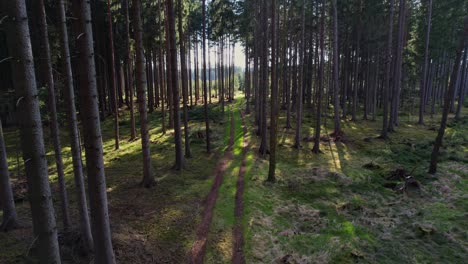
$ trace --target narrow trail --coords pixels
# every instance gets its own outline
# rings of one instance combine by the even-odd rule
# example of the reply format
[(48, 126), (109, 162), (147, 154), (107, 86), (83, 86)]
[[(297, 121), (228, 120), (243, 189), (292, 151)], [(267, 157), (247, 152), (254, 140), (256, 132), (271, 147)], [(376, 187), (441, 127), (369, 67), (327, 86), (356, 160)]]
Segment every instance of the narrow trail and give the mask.
[(233, 157), (232, 152), (234, 141), (235, 129), (235, 125), (233, 113), (231, 111), (230, 116), (230, 131), (229, 144), (223, 156), (216, 166), (215, 173), (215, 178), (212, 186), (205, 200), (205, 207), (202, 216), (202, 220), (197, 229), (196, 236), (197, 238), (192, 247), (189, 253), (188, 259), (188, 263), (199, 264), (203, 263), (203, 259), (205, 255), (208, 235), (213, 216), (213, 210), (215, 206), (219, 189), (223, 181), (225, 172), (229, 163)]
[(237, 182), (237, 188), (235, 196), (235, 208), (234, 212), (235, 218), (235, 224), (233, 230), (233, 241), (232, 263), (237, 264), (245, 264), (245, 259), (243, 249), (244, 242), (242, 221), (243, 217), (244, 205), (243, 201), (244, 187), (244, 177), (246, 172), (247, 166), (246, 162), (248, 150), (248, 141), (246, 136), (247, 132), (247, 128), (245, 122), (244, 117), (241, 111), (240, 112), (241, 119), (243, 132), (242, 159)]

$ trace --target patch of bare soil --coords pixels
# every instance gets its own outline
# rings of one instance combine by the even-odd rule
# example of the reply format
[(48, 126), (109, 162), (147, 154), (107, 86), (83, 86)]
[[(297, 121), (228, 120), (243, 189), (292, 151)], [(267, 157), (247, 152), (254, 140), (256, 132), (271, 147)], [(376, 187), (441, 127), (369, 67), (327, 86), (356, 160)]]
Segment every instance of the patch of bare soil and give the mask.
[(205, 255), (208, 236), (210, 224), (211, 224), (213, 215), (213, 209), (214, 209), (218, 194), (218, 191), (222, 183), (224, 177), (224, 173), (230, 160), (232, 159), (232, 147), (234, 143), (234, 119), (231, 113), (231, 119), (230, 134), (229, 145), (225, 152), (225, 153), (221, 160), (219, 161), (215, 170), (215, 178), (211, 189), (205, 200), (205, 206), (204, 210), (202, 214), (202, 220), (197, 229), (196, 241), (194, 243), (188, 255), (188, 263), (203, 263), (203, 259)]
[(246, 136), (247, 132), (247, 129), (243, 115), (241, 113), (243, 132), (243, 140), (242, 157), (241, 166), (239, 170), (235, 199), (235, 223), (233, 231), (233, 237), (234, 241), (233, 246), (233, 252), (232, 263), (237, 264), (241, 264), (245, 263), (245, 257), (243, 251), (244, 240), (243, 233), (242, 221), (244, 209), (243, 195), (244, 193), (244, 178), (246, 170), (246, 161), (248, 149), (248, 144)]

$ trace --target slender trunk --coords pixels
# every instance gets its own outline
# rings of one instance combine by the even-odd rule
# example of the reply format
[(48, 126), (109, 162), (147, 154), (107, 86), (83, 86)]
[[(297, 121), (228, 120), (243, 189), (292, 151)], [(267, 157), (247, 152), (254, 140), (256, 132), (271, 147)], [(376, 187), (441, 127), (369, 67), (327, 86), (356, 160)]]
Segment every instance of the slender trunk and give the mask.
[(189, 127), (188, 122), (189, 121), (187, 101), (188, 101), (187, 92), (188, 88), (187, 85), (187, 73), (188, 75), (187, 68), (186, 60), (185, 39), (183, 29), (183, 21), (182, 10), (183, 12), (182, 0), (177, 0), (178, 10), (178, 31), (180, 38), (179, 44), (181, 65), (181, 71), (182, 93), (183, 101), (184, 129), (185, 157), (190, 158), (192, 157), (190, 149)]
[(162, 134), (166, 134), (166, 123), (165, 119), (166, 115), (165, 110), (166, 112), (165, 105), (166, 101), (165, 103), (166, 98), (165, 89), (167, 82), (167, 78), (165, 77), (164, 60), (163, 56), (164, 56), (162, 48), (160, 48), (159, 51), (159, 60), (160, 68), (159, 66), (160, 71), (161, 81), (160, 89), (161, 99), (161, 126)]
[(221, 103), (222, 113), (224, 113), (225, 100), (224, 96), (225, 96), (224, 77), (224, 64), (223, 66), (224, 60), (223, 62), (224, 55), (223, 57), (224, 49), (224, 40), (223, 36), (221, 39), (220, 56), (220, 73), (221, 79), (217, 81), (221, 83), (221, 90), (220, 97), (219, 99)]
[(198, 41), (197, 34), (195, 34), (195, 38), (194, 61), (194, 66), (195, 74), (194, 72), (195, 77), (193, 78), (195, 78), (194, 83), (195, 81), (195, 105), (197, 105), (199, 100), (199, 71), (198, 64), (199, 66), (198, 57)]
[(3, 133), (1, 119), (0, 120), (0, 197), (3, 213), (3, 219), (0, 225), (0, 230), (5, 232), (14, 229), (18, 227), (18, 219), (15, 206), (12, 188), (11, 186), (8, 168), (6, 148)]
[(301, 37), (299, 57), (299, 85), (297, 91), (296, 98), (297, 96), (296, 103), (296, 131), (295, 136), (294, 147), (298, 149), (301, 148), (302, 123), (303, 98), (304, 82), (304, 68), (305, 38), (305, 0), (303, 0), (302, 4), (301, 27)]
[(324, 77), (325, 70), (324, 72), (325, 65), (324, 67), (325, 61), (324, 52), (325, 46), (324, 48), (325, 30), (325, 0), (322, 0), (322, 7), (320, 27), (320, 62), (318, 76), (318, 81), (317, 100), (316, 104), (317, 108), (316, 119), (316, 125), (315, 129), (314, 144), (312, 152), (317, 154), (320, 153), (320, 144), (321, 122), (322, 97), (322, 93), (324, 86), (324, 81), (325, 75)]
[(406, 13), (406, 0), (400, 0), (399, 21), (398, 37), (397, 42), (396, 54), (395, 65), (395, 69), (393, 83), (394, 86), (393, 91), (393, 95), (392, 99), (390, 116), (389, 127), (389, 131), (394, 131), (394, 125), (398, 125), (396, 123), (398, 113), (400, 92), (401, 87), (402, 65), (403, 61), (404, 37), (404, 29)]
[[(261, 58), (261, 68), (260, 66), (261, 74), (261, 109), (260, 107), (261, 115), (261, 130), (260, 128), (261, 136), (261, 142), (260, 146), (259, 151), (264, 158), (268, 150), (267, 143), (267, 104), (268, 70), (268, 36), (267, 32), (268, 26), (268, 19), (267, 12), (262, 12), (262, 47), (261, 51), (262, 55)], [(265, 10), (267, 7), (267, 0), (263, 0), (262, 4)]]
[(48, 102), (50, 117), (50, 132), (54, 150), (59, 186), (59, 191), (61, 202), (61, 209), (63, 225), (66, 230), (70, 228), (70, 217), (68, 208), (69, 206), (68, 197), (65, 180), (63, 160), (62, 161), (61, 145), (59, 131), (59, 126), (57, 116), (55, 89), (49, 42), (48, 37), (48, 31), (45, 11), (44, 0), (38, 0), (38, 5), (35, 9), (38, 13), (41, 43), (41, 57), (45, 58), (44, 66), (45, 66), (44, 70), (48, 95)]
[(151, 49), (147, 49), (147, 57), (146, 61), (147, 67), (147, 91), (148, 99), (147, 97), (148, 105), (148, 112), (153, 114), (154, 110), (154, 101), (153, 74), (153, 67), (152, 54)]
[(146, 103), (147, 102), (146, 98), (147, 86), (145, 72), (145, 61), (143, 45), (143, 31), (141, 17), (141, 4), (140, 0), (133, 0), (133, 24), (135, 35), (136, 69), (136, 80), (138, 103), (140, 122), (140, 130), (143, 159), (143, 178), (141, 185), (147, 188), (153, 187), (156, 183), (154, 177), (152, 169), (149, 137), (148, 128), (147, 108)]
[(203, 66), (203, 81), (204, 103), (204, 115), (205, 119), (206, 137), (206, 147), (207, 153), (211, 153), (210, 138), (210, 132), (208, 112), (208, 102), (207, 97), (208, 95), (207, 90), (206, 57), (206, 4), (206, 0), (202, 0), (202, 11), (203, 25), (202, 42), (203, 48), (202, 46)]
[(441, 148), (447, 122), (450, 105), (451, 96), (455, 89), (455, 85), (460, 65), (460, 61), (462, 54), (463, 49), (468, 39), (468, 15), (464, 20), (464, 31), (461, 37), (459, 45), (456, 52), (456, 57), (455, 59), (448, 89), (445, 94), (444, 102), (444, 106), (443, 110), (441, 123), (433, 148), (431, 156), (430, 166), (428, 172), (431, 174), (435, 174), (437, 171), (439, 152), (440, 148)]
[(245, 88), (246, 106), (245, 113), (248, 114), (250, 114), (250, 96), (251, 98), (250, 92), (251, 94), (250, 85), (250, 70), (249, 49), (246, 45), (245, 52)]
[(28, 189), (32, 215), (34, 236), (40, 263), (61, 264), (54, 209), (48, 175), (48, 169), (44, 144), (39, 102), (37, 95), (36, 79), (33, 62), (34, 61), (31, 48), (30, 34), (26, 9), (26, 5), (24, 0), (0, 1), (1, 10), (6, 10), (7, 16), (4, 22), (8, 23), (8, 45), (12, 58), (13, 77), (17, 99), (18, 121), (26, 175), (28, 182)]
[(386, 64), (385, 81), (385, 85), (383, 88), (383, 118), (382, 129), (380, 137), (383, 139), (387, 139), (388, 135), (388, 106), (389, 100), (390, 84), (391, 72), (392, 50), (393, 27), (394, 5), (394, 0), (390, 0), (390, 11), (389, 24), (388, 38), (386, 56)]
[(459, 120), (461, 117), (461, 108), (463, 107), (465, 94), (465, 85), (467, 74), (466, 75), (467, 64), (467, 60), (468, 46), (466, 46), (464, 50), (462, 63), (461, 78), (459, 89), (457, 111), (456, 109), (455, 119)]
[(181, 139), (181, 128), (179, 110), (179, 95), (177, 73), (177, 57), (175, 35), (175, 20), (173, 4), (173, 0), (166, 0), (167, 7), (167, 11), (168, 29), (167, 35), (169, 44), (170, 64), (170, 71), (172, 91), (172, 103), (174, 131), (175, 149), (175, 161), (174, 170), (181, 170), (183, 167), (182, 140)]
[(125, 36), (126, 42), (126, 63), (125, 61), (126, 66), (127, 76), (127, 84), (129, 92), (129, 97), (130, 119), (130, 127), (131, 135), (130, 140), (135, 140), (136, 136), (136, 129), (134, 111), (134, 102), (133, 97), (134, 93), (133, 86), (132, 65), (130, 45), (130, 24), (129, 13), (128, 0), (124, 0), (123, 5), (125, 16), (125, 32), (126, 38)]
[[(355, 73), (354, 71), (354, 75), (353, 96), (352, 121), (356, 122), (357, 121), (357, 117), (358, 97), (359, 82), (360, 80), (359, 76), (360, 72), (360, 55), (361, 49), (360, 51), (361, 31), (361, 23), (360, 18), (357, 26), (356, 43), (355, 63), (354, 67)], [(358, 16), (360, 17), (361, 8), (360, 6), (359, 8), (359, 12)], [(361, 7), (361, 2), (359, 0), (359, 4)]]
[(75, 186), (77, 196), (80, 215), (80, 229), (84, 246), (86, 251), (91, 252), (94, 246), (91, 231), (85, 187), (84, 182), (82, 158), (79, 133), (77, 122), (77, 118), (75, 102), (75, 96), (69, 44), (66, 20), (66, 16), (64, 0), (60, 0), (59, 5), (60, 30), (61, 46), (61, 53), (63, 61), (63, 69), (65, 74), (64, 96), (67, 108), (67, 114), (69, 125), (71, 150), (73, 166)]
[(153, 68), (154, 92), (154, 107), (158, 108), (159, 106), (159, 96), (160, 98), (159, 92), (160, 78), (159, 74), (159, 70), (157, 66), (158, 64), (157, 52), (155, 46), (152, 51), (153, 57), (153, 62), (154, 68)]
[(114, 45), (113, 40), (113, 33), (112, 18), (110, 0), (107, 0), (108, 22), (109, 39), (110, 57), (110, 61), (109, 61), (111, 73), (111, 84), (110, 91), (111, 97), (112, 109), (114, 113), (114, 127), (115, 149), (118, 150), (119, 148), (119, 118), (117, 93), (115, 67)]
[(108, 207), (104, 166), (102, 142), (102, 137), (98, 107), (93, 40), (91, 20), (91, 10), (89, 1), (72, 0), (74, 13), (80, 34), (80, 38), (76, 38), (77, 44), (80, 54), (80, 100), (80, 113), (82, 121), (86, 156), (86, 160), (88, 180), (88, 188), (90, 203), (93, 236), (94, 241), (95, 263), (115, 263), (115, 259), (112, 244), (108, 211)]
[(276, 0), (271, 0), (271, 13), (272, 11), (271, 20), (271, 84), (271, 102), (270, 131), (270, 152), (269, 169), (267, 181), (273, 182), (277, 179), (275, 177), (276, 163), (277, 131), (278, 127), (277, 121), (278, 119), (278, 87), (276, 57), (277, 59), (276, 52), (277, 46), (276, 35)]
[[(333, 0), (333, 78), (334, 102), (334, 136), (338, 136), (342, 134), (339, 113), (339, 64), (338, 57), (339, 59), (338, 38), (338, 27), (337, 4), (336, 0)], [(345, 99), (344, 104), (346, 104), (346, 95), (344, 95)]]
[(424, 63), (422, 73), (421, 83), (420, 88), (420, 98), (419, 119), (418, 124), (423, 125), (424, 123), (425, 101), (424, 99), (426, 95), (425, 90), (426, 92), (426, 86), (427, 86), (426, 82), (428, 71), (429, 51), (430, 33), (431, 29), (432, 7), (432, 0), (428, 0), (428, 6), (427, 23), (426, 38), (425, 42)]
[(187, 44), (188, 50), (188, 73), (189, 89), (188, 91), (190, 99), (190, 109), (193, 105), (193, 94), (192, 89), (193, 91), (192, 80), (192, 74), (191, 57), (190, 41), (190, 37), (187, 37), (187, 41), (188, 45)]

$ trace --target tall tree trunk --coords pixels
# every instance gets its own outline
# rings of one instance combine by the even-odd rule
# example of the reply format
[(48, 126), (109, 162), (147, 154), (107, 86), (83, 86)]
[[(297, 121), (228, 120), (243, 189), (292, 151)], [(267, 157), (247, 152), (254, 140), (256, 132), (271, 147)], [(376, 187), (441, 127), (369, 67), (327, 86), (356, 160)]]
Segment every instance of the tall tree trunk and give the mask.
[[(360, 78), (360, 63), (361, 65), (360, 55), (361, 49), (360, 51), (361, 45), (361, 18), (359, 18), (359, 21), (357, 25), (356, 44), (355, 58), (354, 65), (354, 76), (353, 95), (352, 116), (352, 121), (356, 122), (357, 120), (357, 110), (359, 102), (358, 101), (358, 93)], [(361, 3), (360, 1), (358, 2), (359, 6), (359, 11), (358, 16), (361, 17), (360, 12), (361, 14)]]
[(428, 0), (427, 26), (426, 35), (425, 46), (424, 59), (424, 63), (422, 71), (420, 90), (420, 98), (419, 119), (418, 124), (423, 125), (424, 123), (425, 101), (424, 99), (426, 95), (427, 79), (428, 72), (429, 56), (429, 51), (430, 33), (431, 29), (432, 7), (432, 0)]
[[(190, 99), (190, 108), (192, 108), (193, 104), (193, 94), (192, 89), (193, 91), (192, 80), (192, 74), (191, 57), (190, 38), (190, 36), (187, 36), (188, 58), (188, 78), (189, 86), (188, 92)], [(189, 35), (188, 33), (187, 35)]]
[(465, 86), (467, 74), (467, 61), (468, 45), (467, 45), (464, 50), (462, 63), (461, 78), (458, 99), (458, 103), (456, 112), (455, 117), (458, 121), (461, 117), (461, 108), (463, 107), (465, 94), (466, 87)]
[(209, 40), (208, 41), (208, 88), (209, 104), (213, 103), (212, 102), (212, 81), (211, 70), (212, 72), (211, 65), (211, 56)]
[(73, 79), (71, 61), (68, 36), (66, 20), (66, 16), (64, 0), (59, 0), (59, 7), (60, 28), (61, 48), (61, 53), (63, 61), (63, 67), (65, 80), (64, 91), (64, 98), (66, 102), (70, 136), (70, 141), (73, 167), (74, 175), (75, 187), (77, 195), (80, 218), (80, 229), (84, 246), (86, 251), (91, 252), (94, 246), (91, 232), (90, 221), (88, 213), (88, 209), (86, 193), (84, 183), (82, 158), (76, 110), (75, 101), (75, 96)]
[(125, 62), (126, 66), (127, 76), (127, 84), (129, 92), (129, 97), (130, 119), (130, 127), (131, 135), (130, 140), (135, 140), (136, 136), (136, 129), (134, 113), (134, 104), (133, 95), (134, 97), (133, 82), (132, 69), (130, 43), (130, 25), (128, 0), (124, 0), (123, 5), (125, 16), (125, 22), (126, 56)]
[(57, 116), (54, 79), (53, 75), (50, 49), (48, 37), (48, 33), (45, 10), (44, 0), (39, 0), (35, 9), (38, 13), (40, 33), (41, 51), (41, 57), (45, 59), (44, 66), (44, 70), (48, 95), (48, 102), (50, 117), (50, 133), (53, 144), (55, 158), (58, 177), (60, 198), (61, 200), (61, 209), (63, 225), (65, 229), (70, 229), (70, 217), (68, 208), (69, 206), (68, 197), (64, 175), (64, 169), (61, 150), (61, 145), (59, 135), (59, 126)]
[(148, 48), (147, 52), (146, 50), (147, 56), (146, 62), (147, 66), (147, 89), (148, 112), (153, 114), (154, 110), (154, 92), (153, 83), (154, 85), (153, 77), (153, 73), (154, 69), (153, 68), (152, 53), (151, 48)]
[(303, 98), (304, 82), (304, 65), (305, 43), (305, 0), (303, 0), (302, 3), (301, 26), (301, 39), (300, 43), (299, 62), (299, 85), (297, 89), (296, 100), (296, 130), (294, 143), (294, 147), (298, 149), (301, 148), (302, 123)]
[(31, 206), (34, 233), (40, 263), (61, 264), (54, 209), (48, 175), (48, 169), (43, 138), (43, 134), (36, 83), (28, 22), (25, 0), (19, 0), (15, 1), (0, 1), (0, 10), (6, 10), (7, 17), (5, 21), (8, 25), (8, 45), (12, 55), (13, 77), (17, 99), (18, 120), (25, 170), (28, 182), (29, 199)]
[(250, 103), (251, 91), (250, 86), (251, 88), (250, 81), (250, 70), (249, 49), (246, 45), (245, 52), (245, 88), (246, 106), (245, 113), (248, 114), (250, 114)]
[(154, 103), (153, 101), (154, 107), (158, 108), (159, 106), (159, 96), (160, 98), (159, 91), (160, 80), (159, 75), (159, 70), (157, 66), (158, 64), (157, 52), (156, 47), (153, 47), (152, 53), (153, 55), (153, 62), (154, 68), (153, 68), (154, 92)]
[[(260, 119), (260, 128), (261, 142), (259, 150), (260, 153), (264, 158), (268, 150), (267, 143), (267, 107), (268, 73), (268, 36), (267, 32), (268, 28), (268, 17), (266, 11), (262, 13), (262, 36), (261, 63), (260, 67), (261, 73), (261, 95), (260, 112), (261, 110)], [(265, 11), (267, 8), (268, 4), (267, 0), (263, 0), (262, 4)]]
[(188, 99), (187, 92), (188, 88), (187, 85), (187, 66), (185, 44), (185, 35), (183, 31), (183, 9), (182, 0), (177, 0), (178, 10), (178, 31), (180, 38), (179, 43), (181, 66), (181, 76), (182, 88), (183, 106), (184, 124), (185, 158), (192, 158), (190, 147), (189, 128), (188, 121), (189, 117), (188, 116), (188, 108), (187, 103)]
[(221, 37), (220, 52), (220, 75), (221, 79), (217, 81), (219, 82), (217, 83), (221, 83), (221, 91), (219, 99), (221, 103), (222, 112), (224, 115), (225, 97), (224, 76), (224, 60), (223, 62), (224, 54), (224, 37)]
[(5, 232), (14, 229), (18, 227), (18, 219), (16, 211), (12, 188), (11, 186), (8, 168), (6, 148), (3, 134), (1, 118), (0, 121), (0, 199), (2, 207), (3, 214), (3, 218), (0, 226), (0, 230)]
[(194, 76), (195, 88), (195, 105), (197, 105), (199, 100), (199, 71), (198, 64), (199, 66), (198, 57), (198, 39), (197, 34), (193, 34), (195, 35), (194, 43), (195, 41), (194, 52), (194, 71), (195, 78)]
[(383, 88), (383, 116), (382, 129), (380, 137), (383, 139), (387, 139), (388, 135), (388, 108), (390, 87), (391, 69), (392, 54), (393, 30), (394, 3), (394, 0), (390, 0), (390, 9), (388, 38), (386, 56), (386, 64), (385, 81), (385, 85)]
[(162, 49), (163, 48), (160, 48), (159, 53), (160, 54), (159, 58), (160, 70), (160, 74), (162, 78), (160, 89), (161, 99), (161, 126), (162, 134), (166, 134), (166, 120), (165, 122), (166, 115), (166, 111), (165, 107), (166, 101), (165, 101), (167, 96), (165, 90), (166, 92), (166, 87), (168, 80), (165, 73), (164, 62), (164, 53)]
[(202, 47), (203, 59), (203, 81), (204, 103), (204, 115), (205, 119), (206, 137), (206, 147), (207, 153), (211, 153), (210, 138), (210, 132), (208, 112), (208, 104), (207, 95), (208, 97), (207, 89), (206, 58), (206, 0), (202, 0), (202, 12), (203, 26), (202, 41), (203, 49)]
[(394, 126), (397, 125), (396, 122), (398, 113), (400, 92), (401, 86), (402, 65), (403, 61), (404, 37), (404, 29), (406, 13), (406, 0), (400, 0), (399, 20), (399, 24), (397, 44), (396, 52), (395, 65), (395, 69), (393, 83), (394, 87), (393, 90), (393, 94), (392, 98), (390, 116), (389, 127), (389, 131), (394, 131)]
[[(317, 100), (316, 104), (317, 108), (316, 117), (316, 123), (314, 140), (314, 144), (312, 152), (317, 154), (320, 153), (320, 145), (321, 123), (322, 97), (322, 93), (324, 84), (325, 64), (324, 66), (325, 61), (324, 52), (325, 46), (324, 48), (325, 30), (325, 0), (322, 0), (322, 6), (320, 28), (320, 62), (318, 76), (318, 81)], [(334, 103), (337, 103), (336, 98)]]
[[(338, 38), (338, 23), (337, 8), (337, 4), (336, 0), (333, 0), (333, 78), (334, 102), (334, 135), (338, 137), (343, 133), (341, 129), (340, 119), (339, 114), (339, 65), (338, 57), (339, 59)], [(344, 95), (345, 101), (344, 99), (344, 104), (346, 104), (346, 95)]]
[(156, 183), (154, 177), (152, 169), (149, 137), (148, 128), (147, 108), (146, 103), (147, 102), (146, 98), (147, 86), (145, 72), (145, 61), (143, 45), (143, 31), (141, 17), (141, 4), (140, 0), (133, 0), (133, 23), (135, 35), (136, 69), (136, 80), (138, 103), (140, 122), (140, 129), (143, 159), (143, 178), (141, 185), (147, 188), (153, 187)]
[[(291, 95), (292, 83), (292, 79), (296, 77), (291, 73), (293, 64), (292, 59), (293, 58), (292, 53), (293, 48), (289, 43), (288, 61), (286, 71), (286, 77), (285, 75), (286, 82), (285, 87), (286, 85), (286, 121), (285, 128), (288, 129), (292, 128), (291, 123)], [(289, 37), (288, 40), (291, 40), (291, 37)], [(288, 26), (289, 24), (291, 22), (288, 22)], [(290, 41), (287, 42), (290, 43)]]
[(179, 109), (179, 94), (177, 72), (177, 56), (175, 34), (175, 20), (174, 13), (173, 0), (166, 0), (167, 7), (167, 11), (168, 29), (167, 35), (169, 44), (170, 64), (170, 71), (172, 91), (172, 101), (173, 119), (174, 129), (175, 151), (175, 161), (174, 170), (181, 170), (183, 167), (182, 140), (181, 139), (181, 129)]
[(80, 38), (76, 38), (77, 44), (80, 54), (80, 100), (80, 114), (82, 119), (88, 180), (88, 189), (90, 201), (92, 228), (94, 241), (95, 263), (115, 263), (115, 259), (112, 244), (108, 211), (108, 207), (102, 145), (102, 137), (97, 98), (97, 92), (93, 42), (90, 1), (86, 1), (72, 0), (73, 5), (74, 15), (77, 19), (78, 26)]
[(114, 113), (114, 127), (115, 149), (118, 150), (119, 148), (119, 113), (117, 93), (117, 87), (116, 82), (117, 82), (115, 70), (115, 58), (114, 53), (113, 32), (111, 8), (110, 0), (107, 0), (108, 22), (109, 39), (110, 57), (110, 62), (109, 60), (111, 75), (111, 84), (110, 91), (111, 97), (112, 109)]
[(277, 47), (276, 34), (276, 11), (276, 0), (271, 0), (271, 44), (271, 102), (270, 131), (270, 152), (269, 169), (267, 181), (272, 182), (276, 180), (275, 176), (276, 164), (277, 133), (278, 127), (277, 120), (278, 122), (278, 91), (277, 68), (277, 56), (276, 51)]
[(450, 83), (448, 89), (445, 94), (444, 105), (441, 122), (437, 137), (433, 146), (431, 157), (430, 165), (428, 173), (433, 174), (437, 173), (437, 169), (439, 153), (440, 148), (441, 148), (447, 122), (450, 105), (451, 97), (455, 89), (455, 84), (457, 80), (457, 74), (459, 70), (460, 65), (460, 61), (464, 47), (467, 45), (468, 37), (468, 16), (466, 16), (464, 20), (464, 31), (461, 36), (459, 45), (456, 51), (456, 57), (454, 63), (453, 68), (450, 79)]

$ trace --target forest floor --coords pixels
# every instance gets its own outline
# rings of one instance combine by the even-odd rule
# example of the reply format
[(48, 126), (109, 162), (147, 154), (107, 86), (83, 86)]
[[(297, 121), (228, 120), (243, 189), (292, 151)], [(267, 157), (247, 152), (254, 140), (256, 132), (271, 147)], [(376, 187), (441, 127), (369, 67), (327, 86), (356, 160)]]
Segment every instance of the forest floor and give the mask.
[[(311, 109), (306, 108), (303, 129), (303, 146), (301, 150), (292, 149), (294, 129), (282, 129), (285, 122), (284, 116), (280, 117), (277, 175), (278, 183), (265, 184), (269, 161), (258, 156), (259, 139), (255, 134), (252, 114), (244, 115), (245, 101), (239, 98), (227, 107), (223, 118), (219, 105), (212, 105), (210, 115), (213, 145), (213, 154), (205, 154), (203, 107), (197, 106), (190, 111), (192, 159), (186, 159), (185, 170), (178, 172), (171, 169), (174, 157), (172, 130), (163, 135), (161, 129), (160, 112), (150, 114), (150, 133), (152, 160), (158, 185), (151, 189), (142, 188), (138, 185), (142, 177), (141, 146), (139, 140), (129, 142), (129, 118), (122, 112), (120, 150), (113, 150), (112, 121), (110, 117), (103, 122), (103, 138), (111, 225), (114, 247), (118, 263), (185, 263), (200, 236), (200, 227), (204, 224), (208, 204), (212, 206), (209, 229), (203, 231), (205, 263), (242, 263), (244, 256), (246, 263), (462, 263), (468, 258), (468, 230), (466, 222), (468, 209), (468, 117), (458, 122), (450, 121), (447, 131), (438, 174), (433, 176), (426, 173), (439, 118), (427, 119), (426, 126), (415, 126), (416, 118), (401, 114), (401, 123), (387, 141), (378, 140), (380, 121), (342, 122), (346, 137), (336, 142), (327, 136), (334, 122), (327, 116), (322, 129), (321, 155), (311, 153), (314, 118)], [(9, 233), (0, 233), (0, 263), (33, 263), (32, 232), (29, 207), (22, 178), (18, 178), (16, 153), (18, 134), (16, 130), (5, 129), (7, 148), (19, 215), (24, 227)], [(79, 239), (74, 232), (62, 232), (57, 183), (52, 152), (48, 152), (49, 165), (64, 263), (90, 263), (90, 260), (80, 254)], [(72, 218), (76, 227), (78, 219), (69, 147), (63, 148)], [(408, 173), (419, 182), (420, 188), (409, 188), (405, 191), (397, 191)], [(215, 203), (209, 202), (213, 186), (217, 186)], [(223, 168), (222, 179), (216, 180), (221, 164)], [(68, 139), (63, 134), (63, 146), (67, 146)]]

